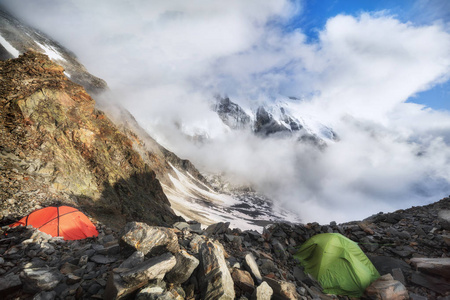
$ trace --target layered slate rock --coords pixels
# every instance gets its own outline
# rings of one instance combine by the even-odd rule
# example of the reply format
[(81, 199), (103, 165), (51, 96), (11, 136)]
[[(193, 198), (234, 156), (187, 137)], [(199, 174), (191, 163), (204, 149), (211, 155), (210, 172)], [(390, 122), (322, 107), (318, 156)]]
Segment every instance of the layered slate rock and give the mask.
[(175, 257), (171, 253), (166, 253), (162, 255), (154, 257), (138, 265), (131, 269), (122, 272), (114, 273), (114, 272), (110, 274), (106, 288), (104, 299), (120, 299), (146, 285), (149, 281), (157, 278), (162, 279), (166, 273), (174, 267), (176, 263)]
[(227, 229), (229, 228), (230, 222), (220, 222), (211, 225), (207, 227), (205, 231), (207, 235), (212, 236), (226, 233)]
[(235, 298), (234, 284), (232, 278), (225, 261), (223, 248), (217, 242), (207, 241), (200, 246), (201, 262), (201, 274), (202, 282), (201, 286), (202, 294), (202, 299), (210, 299), (231, 300)]
[(187, 281), (199, 264), (199, 260), (185, 251), (184, 249), (176, 254), (176, 264), (172, 270), (166, 275), (167, 280), (173, 283), (178, 284), (185, 283), (183, 282)]
[(412, 265), (416, 267), (418, 270), (434, 275), (449, 279), (450, 277), (450, 258), (412, 258), (411, 261)]
[(235, 268), (234, 268), (231, 274), (235, 285), (235, 291), (242, 291), (243, 294), (248, 293), (246, 294), (251, 294), (253, 293), (255, 289), (255, 285), (253, 280), (250, 274), (246, 271)]
[(148, 256), (151, 256), (163, 253), (168, 251), (175, 254), (179, 251), (178, 238), (172, 229), (160, 227), (150, 226), (144, 223), (138, 222), (130, 222), (125, 226), (120, 242), (124, 250), (133, 252), (137, 250)]

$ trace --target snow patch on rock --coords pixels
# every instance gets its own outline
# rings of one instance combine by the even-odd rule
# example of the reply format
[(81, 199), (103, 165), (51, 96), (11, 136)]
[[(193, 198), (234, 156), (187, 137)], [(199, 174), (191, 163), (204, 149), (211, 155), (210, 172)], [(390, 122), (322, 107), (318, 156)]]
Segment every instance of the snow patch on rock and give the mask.
[(44, 51), (47, 56), (52, 60), (61, 61), (65, 61), (65, 60), (56, 49), (51, 46), (42, 44), (36, 41), (35, 41), (37, 45), (39, 45)]
[(20, 55), (20, 52), (15, 48), (5, 39), (0, 35), (0, 44), (12, 55), (16, 58)]

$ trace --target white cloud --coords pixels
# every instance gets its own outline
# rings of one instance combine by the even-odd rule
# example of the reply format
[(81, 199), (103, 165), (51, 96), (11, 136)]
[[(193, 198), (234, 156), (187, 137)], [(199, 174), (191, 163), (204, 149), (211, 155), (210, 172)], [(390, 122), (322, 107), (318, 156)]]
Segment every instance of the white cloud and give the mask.
[[(233, 180), (252, 184), (300, 214), (307, 221), (352, 220), (374, 213), (437, 200), (450, 191), (450, 116), (448, 112), (438, 112), (405, 101), (417, 93), (450, 78), (450, 36), (444, 24), (418, 25), (402, 22), (385, 12), (355, 16), (339, 15), (329, 20), (315, 42), (309, 44), (301, 30), (287, 32), (279, 25), (301, 11), (301, 5), (284, 0), (264, 1), (106, 1), (46, 1), (4, 0), (5, 4), (32, 24), (47, 32), (76, 53), (91, 72), (105, 79), (120, 99), (157, 138), (177, 153), (192, 160), (204, 170), (227, 172)], [(269, 101), (279, 95), (307, 97), (298, 109), (332, 126), (342, 139), (321, 151), (290, 139), (261, 139), (244, 132), (230, 132), (208, 108), (208, 99), (215, 93), (227, 94), (240, 103)], [(190, 133), (208, 134), (213, 139), (202, 146), (190, 144), (179, 128)]]

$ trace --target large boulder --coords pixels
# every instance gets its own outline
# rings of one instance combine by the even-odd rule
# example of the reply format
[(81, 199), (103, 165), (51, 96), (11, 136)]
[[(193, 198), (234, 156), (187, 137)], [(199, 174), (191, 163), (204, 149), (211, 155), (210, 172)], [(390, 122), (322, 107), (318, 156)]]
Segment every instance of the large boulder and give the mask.
[(168, 272), (166, 276), (167, 280), (171, 283), (179, 284), (183, 283), (188, 280), (191, 275), (199, 264), (199, 260), (193, 256), (188, 254), (184, 249), (176, 254), (176, 264), (172, 270)]
[(124, 261), (123, 261), (119, 267), (120, 268), (125, 269), (129, 269), (134, 267), (140, 264), (144, 261), (145, 258), (143, 253), (139, 251), (136, 251)]
[(231, 274), (236, 288), (238, 288), (236, 290), (242, 291), (242, 293), (251, 295), (254, 292), (255, 286), (254, 282), (249, 272), (234, 268)]
[(208, 241), (201, 244), (200, 248), (201, 266), (200, 270), (201, 280), (202, 299), (231, 300), (235, 298), (234, 284), (226, 263), (224, 256), (224, 251), (222, 246), (219, 242)]
[(264, 277), (263, 280), (272, 288), (273, 292), (273, 294), (272, 299), (279, 300), (285, 300), (300, 299), (300, 297), (296, 291), (296, 286), (292, 283), (280, 280), (273, 279), (268, 277)]
[(106, 286), (104, 299), (121, 299), (132, 293), (138, 289), (146, 285), (150, 280), (157, 279), (162, 279), (166, 273), (174, 267), (176, 263), (175, 257), (171, 253), (166, 253), (162, 255), (155, 257), (143, 262), (132, 268), (119, 273), (111, 273)]
[(208, 236), (222, 234), (226, 233), (228, 228), (229, 228), (230, 222), (225, 222), (227, 223), (222, 222), (218, 222), (220, 223), (213, 224), (207, 227), (205, 231)]
[(367, 298), (373, 300), (405, 300), (409, 299), (409, 295), (407, 290), (405, 286), (400, 282), (393, 279), (392, 275), (387, 274), (382, 276), (375, 281), (368, 287), (366, 289), (364, 295)]
[(179, 251), (179, 247), (177, 235), (175, 233), (172, 229), (162, 227), (150, 226), (144, 223), (138, 222), (131, 222), (126, 224), (121, 236), (120, 243), (125, 252), (129, 252), (130, 254), (137, 250), (148, 256), (155, 256), (169, 251), (174, 254)]

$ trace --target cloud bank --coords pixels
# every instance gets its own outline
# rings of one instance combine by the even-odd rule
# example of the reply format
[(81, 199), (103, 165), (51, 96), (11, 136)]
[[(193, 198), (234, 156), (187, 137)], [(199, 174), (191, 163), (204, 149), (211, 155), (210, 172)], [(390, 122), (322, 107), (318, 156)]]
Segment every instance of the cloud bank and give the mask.
[[(92, 73), (106, 79), (117, 100), (132, 112), (154, 137), (181, 156), (189, 158), (204, 171), (222, 172), (238, 183), (252, 184), (282, 205), (298, 212), (303, 220), (324, 222), (360, 219), (381, 211), (387, 211), (435, 201), (450, 193), (450, 114), (405, 101), (450, 78), (450, 35), (445, 20), (420, 25), (401, 21), (387, 11), (354, 15), (338, 15), (328, 20), (315, 42), (308, 41), (301, 28), (288, 32), (282, 25), (302, 14), (302, 3), (282, 0), (266, 1), (188, 1), (59, 1), (3, 0), (4, 4), (15, 14), (52, 36), (76, 54)], [(247, 132), (232, 132), (225, 127), (217, 116), (209, 110), (209, 101), (214, 94), (229, 95), (232, 100), (248, 107), (273, 100), (281, 96), (294, 96), (303, 99), (296, 109), (332, 127), (339, 135), (341, 140), (321, 151), (292, 139), (260, 139)], [(211, 139), (205, 144), (192, 144), (185, 134), (206, 135)]]

